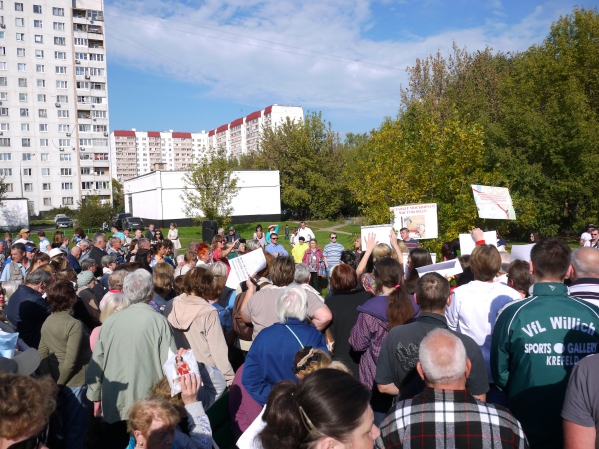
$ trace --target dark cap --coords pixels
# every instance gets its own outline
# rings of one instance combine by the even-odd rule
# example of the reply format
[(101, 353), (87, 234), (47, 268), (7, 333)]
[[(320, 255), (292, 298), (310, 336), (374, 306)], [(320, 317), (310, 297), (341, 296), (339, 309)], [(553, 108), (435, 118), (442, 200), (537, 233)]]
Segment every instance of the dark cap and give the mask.
[(229, 231), (233, 231), (236, 229), (232, 226), (230, 226), (229, 229)]

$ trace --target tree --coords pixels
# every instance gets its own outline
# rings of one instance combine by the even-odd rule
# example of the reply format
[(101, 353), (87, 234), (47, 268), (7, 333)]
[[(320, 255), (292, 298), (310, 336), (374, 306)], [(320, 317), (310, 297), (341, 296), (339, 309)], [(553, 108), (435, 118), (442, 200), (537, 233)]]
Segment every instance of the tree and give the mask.
[(0, 181), (0, 208), (2, 205), (2, 203), (5, 198), (6, 200), (6, 195), (9, 190), (8, 191), (9, 187), (4, 181), (4, 178), (1, 178)]
[(181, 198), (184, 203), (184, 211), (187, 217), (191, 218), (197, 223), (206, 220), (213, 220), (218, 222), (220, 226), (227, 226), (231, 221), (232, 208), (231, 201), (238, 194), (237, 179), (233, 174), (225, 149), (219, 148), (213, 152), (210, 157), (205, 155), (191, 165), (188, 172), (185, 176), (185, 188)]
[(77, 226), (86, 229), (100, 229), (103, 223), (106, 222), (110, 224), (116, 212), (114, 208), (109, 204), (102, 204), (100, 196), (94, 195), (87, 195), (85, 199), (78, 202), (78, 209), (74, 212), (74, 216)]
[(123, 185), (117, 179), (113, 178), (112, 181), (112, 185), (113, 207), (116, 209), (124, 210), (125, 204), (124, 200), (124, 196)]
[(295, 122), (290, 119), (274, 128), (264, 128), (259, 150), (254, 159), (254, 168), (276, 170), (280, 171), (281, 199), (283, 206), (305, 216), (312, 215), (319, 218), (326, 218), (338, 215), (347, 197), (348, 190), (343, 175), (345, 160), (338, 135), (332, 129), (331, 124), (323, 121), (321, 113), (312, 112), (307, 114), (303, 122)]

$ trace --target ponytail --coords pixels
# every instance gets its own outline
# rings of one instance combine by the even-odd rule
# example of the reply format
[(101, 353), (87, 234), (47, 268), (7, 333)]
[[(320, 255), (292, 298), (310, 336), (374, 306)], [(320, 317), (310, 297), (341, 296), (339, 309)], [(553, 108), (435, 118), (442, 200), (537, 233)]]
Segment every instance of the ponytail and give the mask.
[(387, 315), (388, 319), (388, 330), (390, 330), (396, 326), (405, 324), (411, 321), (414, 315), (414, 307), (405, 289), (399, 285), (396, 285), (394, 290), (388, 295)]

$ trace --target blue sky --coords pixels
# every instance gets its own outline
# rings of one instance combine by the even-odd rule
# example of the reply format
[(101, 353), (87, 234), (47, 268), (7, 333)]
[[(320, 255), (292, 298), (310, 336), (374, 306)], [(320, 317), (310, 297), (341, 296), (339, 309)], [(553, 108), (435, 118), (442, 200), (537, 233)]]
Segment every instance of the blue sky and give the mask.
[(396, 116), (399, 105), (399, 87), (407, 84), (406, 67), (438, 50), (446, 56), (454, 43), (471, 51), (490, 46), (496, 51), (521, 51), (545, 38), (553, 21), (571, 12), (575, 5), (594, 8), (597, 4), (566, 0), (490, 0), (486, 1), (464, 0), (443, 1), (431, 0), (370, 1), (316, 0), (209, 0), (200, 2), (168, 0), (105, 0), (111, 129), (206, 131), (274, 103), (301, 106), (307, 111), (320, 111), (339, 133), (368, 131), (379, 126), (385, 116)]

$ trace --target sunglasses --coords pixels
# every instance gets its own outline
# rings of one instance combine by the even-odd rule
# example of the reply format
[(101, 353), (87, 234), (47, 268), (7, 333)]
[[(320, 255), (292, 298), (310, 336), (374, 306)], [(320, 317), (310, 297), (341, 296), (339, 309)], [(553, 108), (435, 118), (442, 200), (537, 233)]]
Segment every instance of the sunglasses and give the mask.
[(271, 237), (271, 240), (278, 240), (278, 237)]
[(47, 439), (48, 429), (47, 425), (41, 432), (25, 440), (18, 443), (13, 444), (7, 448), (10, 449), (34, 449), (38, 448), (41, 444), (45, 444)]
[(330, 238), (331, 240), (335, 240), (338, 238), (335, 236)]

